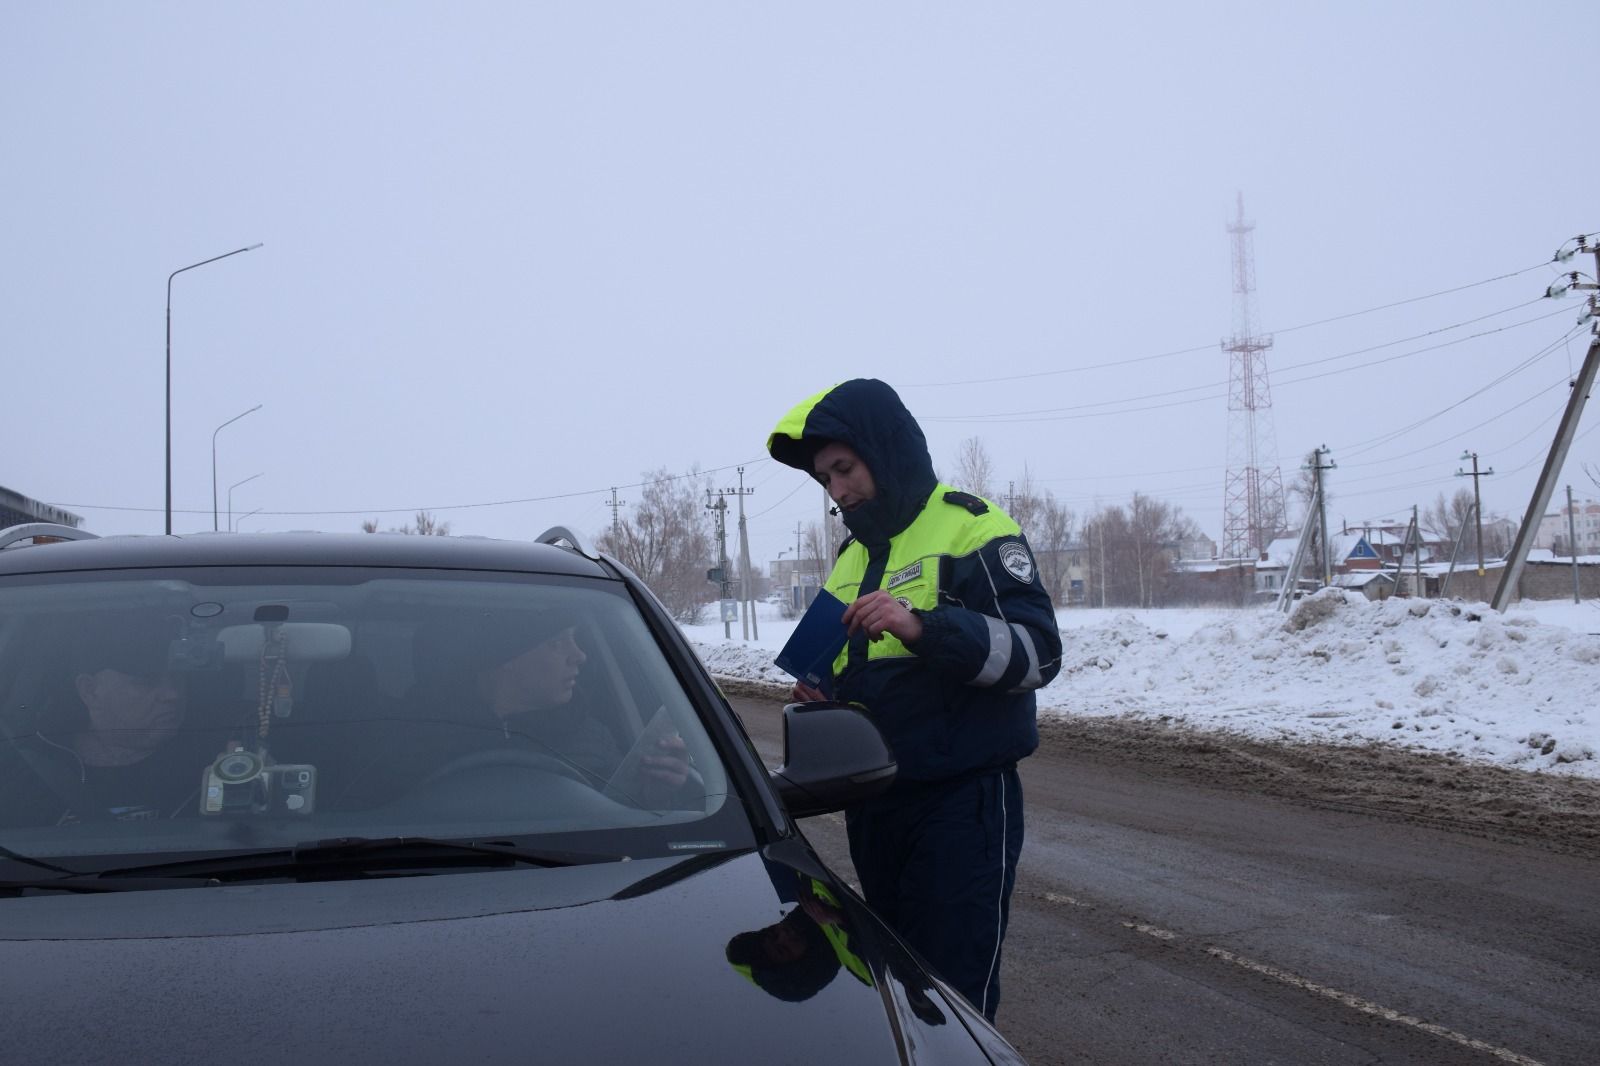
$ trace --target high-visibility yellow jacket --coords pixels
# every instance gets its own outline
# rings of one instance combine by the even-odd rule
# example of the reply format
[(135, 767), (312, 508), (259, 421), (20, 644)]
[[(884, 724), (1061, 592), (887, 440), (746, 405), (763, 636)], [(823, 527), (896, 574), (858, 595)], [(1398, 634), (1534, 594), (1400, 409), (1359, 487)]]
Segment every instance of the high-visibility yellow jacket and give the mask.
[(833, 667), (835, 697), (863, 707), (882, 731), (900, 763), (895, 792), (1008, 767), (1037, 747), (1035, 692), (1058, 672), (1062, 648), (1053, 610), (1025, 537), (1015, 521), (990, 502), (937, 482), (920, 428), (890, 387), (879, 381), (858, 378), (809, 398), (786, 415), (767, 442), (774, 458), (812, 474), (810, 458), (823, 441), (843, 441), (855, 450), (872, 474), (877, 496), (842, 517), (851, 534), (825, 586), (846, 603), (881, 587), (919, 615), (924, 633), (913, 647), (886, 633), (876, 642), (857, 634), (840, 654)]

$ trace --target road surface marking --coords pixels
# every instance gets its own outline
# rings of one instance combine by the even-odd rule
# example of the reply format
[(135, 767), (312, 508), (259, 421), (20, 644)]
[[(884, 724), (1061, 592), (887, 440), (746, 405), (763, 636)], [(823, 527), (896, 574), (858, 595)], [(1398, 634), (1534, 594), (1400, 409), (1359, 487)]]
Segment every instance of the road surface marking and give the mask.
[[(1545, 1066), (1540, 1061), (1380, 1005), (1351, 994), (1313, 982), (1284, 970), (1238, 955), (1219, 947), (1207, 945), (1205, 949), (1210, 956), (1303, 990), (1325, 997), (1357, 1010), (1391, 1022), (1402, 1024), (1519, 1066)], [(1125, 920), (1121, 924), (1126, 928), (1156, 939), (1170, 942), (1180, 940), (1179, 934), (1144, 922)], [(1042, 897), (1049, 902), (1087, 908), (1092, 906), (1069, 896), (1046, 892)]]
[(1128, 921), (1121, 923), (1127, 928), (1161, 940), (1178, 940), (1178, 934), (1147, 924)]
[(1379, 1005), (1345, 992), (1315, 983), (1283, 970), (1236, 955), (1222, 948), (1207, 946), (1207, 953), (1222, 960), (1293, 986), (1334, 1000), (1352, 1008), (1392, 1022), (1403, 1024), (1520, 1066), (1544, 1066), (1539, 1061), (1514, 1052), (1464, 1035), (1449, 1029)]

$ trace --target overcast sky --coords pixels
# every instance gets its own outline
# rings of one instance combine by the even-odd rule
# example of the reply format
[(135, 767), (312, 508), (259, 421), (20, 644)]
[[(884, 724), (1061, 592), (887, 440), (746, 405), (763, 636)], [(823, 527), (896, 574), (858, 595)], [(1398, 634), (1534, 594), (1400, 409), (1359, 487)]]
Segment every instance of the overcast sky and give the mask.
[[(1398, 516), (1470, 481), (1454, 477), (1463, 448), (1481, 453), (1485, 507), (1521, 517), (1586, 345), (1577, 300), (1535, 302), (1556, 274), (1549, 257), (1575, 233), (1598, 231), (1593, 2), (1453, 3), (293, 4), (9, 3), (0, 19), (0, 327), (6, 340), (0, 412), (0, 485), (77, 512), (98, 532), (161, 531), (166, 277), (177, 268), (261, 241), (264, 247), (178, 275), (172, 289), (175, 529), (211, 529), (213, 431), (238, 412), (263, 405), (216, 436), (221, 491), (248, 529), (356, 530), (365, 517), (396, 526), (428, 507), (457, 532), (528, 538), (557, 522), (597, 534), (647, 470), (702, 468), (729, 486), (743, 463), (754, 559), (772, 560), (821, 509), (820, 489), (764, 457), (765, 435), (798, 400), (853, 375), (887, 379), (924, 423), (939, 471), (949, 478), (961, 440), (981, 436), (1003, 481), (1028, 474), (1082, 514), (1140, 490), (1172, 501), (1220, 540), (1227, 450), (1227, 337), (1234, 321), (1228, 226), (1241, 191), (1254, 231), (1257, 327), (1271, 334), (1272, 421), (1285, 483), (1314, 445), (1332, 448), (1331, 518), (1354, 523)], [(1578, 463), (1600, 464), (1600, 434), (1582, 436), (1562, 483), (1600, 497)]]

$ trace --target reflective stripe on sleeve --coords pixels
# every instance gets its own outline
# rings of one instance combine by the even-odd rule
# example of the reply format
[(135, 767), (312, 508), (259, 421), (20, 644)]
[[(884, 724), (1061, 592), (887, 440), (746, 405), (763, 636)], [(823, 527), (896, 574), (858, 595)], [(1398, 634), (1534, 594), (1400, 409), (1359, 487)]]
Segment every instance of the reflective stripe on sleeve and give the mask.
[(1013, 639), (1011, 627), (1001, 620), (984, 615), (989, 630), (990, 644), (989, 653), (981, 670), (968, 684), (983, 686), (993, 685), (1002, 677), (1010, 663), (1013, 649)]
[(1028, 668), (1026, 674), (1010, 692), (1014, 693), (1030, 691), (1041, 687), (1042, 679), (1039, 658), (1035, 643), (1030, 632), (1020, 624), (1012, 623), (1011, 627), (1026, 653), (1028, 661)]

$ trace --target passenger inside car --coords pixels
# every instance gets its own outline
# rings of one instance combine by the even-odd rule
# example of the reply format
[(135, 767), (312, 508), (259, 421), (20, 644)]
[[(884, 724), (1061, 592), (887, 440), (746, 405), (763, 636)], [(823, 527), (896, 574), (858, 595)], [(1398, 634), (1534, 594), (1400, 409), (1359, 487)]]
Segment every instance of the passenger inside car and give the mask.
[(18, 738), (15, 749), (34, 777), (16, 783), (37, 790), (34, 801), (16, 809), (31, 809), (38, 825), (110, 819), (128, 821), (173, 817), (194, 810), (201, 770), (217, 752), (218, 738), (184, 727), (188, 713), (188, 674), (168, 661), (175, 628), (166, 620), (112, 618), (78, 630), (58, 681), (31, 735)]

